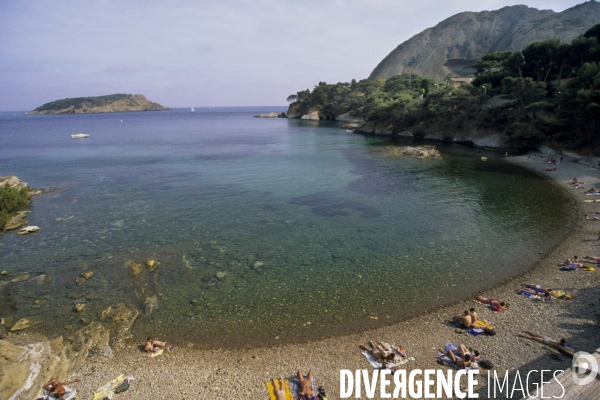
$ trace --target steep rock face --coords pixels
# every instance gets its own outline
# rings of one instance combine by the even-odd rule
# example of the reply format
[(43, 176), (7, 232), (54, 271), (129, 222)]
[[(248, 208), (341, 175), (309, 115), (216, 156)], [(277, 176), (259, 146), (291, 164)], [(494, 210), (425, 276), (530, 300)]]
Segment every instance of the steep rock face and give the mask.
[(63, 108), (59, 108), (45, 109), (47, 105), (51, 104), (55, 102), (45, 104), (37, 109), (30, 112), (27, 114), (68, 114), (91, 113), (123, 112), (140, 111), (154, 111), (169, 110), (171, 109), (154, 102), (147, 100), (146, 97), (140, 94), (135, 95), (127, 95), (122, 98), (113, 101), (101, 102), (106, 104), (97, 105), (94, 99), (100, 99), (107, 96), (103, 96), (96, 98), (87, 98), (69, 99), (73, 104)]
[(455, 15), (443, 21), (434, 27), (427, 29), (401, 44), (379, 63), (368, 79), (385, 79), (401, 73), (414, 73), (429, 78), (442, 80), (450, 73), (460, 76), (467, 76), (475, 71), (471, 66), (485, 54), (496, 51), (519, 50), (533, 42), (558, 37), (564, 42), (569, 42), (600, 21), (600, 3), (592, 1), (575, 6), (560, 13), (549, 10), (540, 10), (522, 5), (508, 6), (496, 11), (466, 12)]

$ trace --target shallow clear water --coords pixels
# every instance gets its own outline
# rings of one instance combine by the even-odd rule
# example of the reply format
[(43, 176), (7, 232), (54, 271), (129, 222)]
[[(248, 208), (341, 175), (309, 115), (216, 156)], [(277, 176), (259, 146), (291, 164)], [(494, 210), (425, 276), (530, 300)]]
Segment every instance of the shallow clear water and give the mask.
[[(553, 184), (534, 174), (503, 163), (496, 153), (483, 153), (461, 146), (434, 144), (443, 152), (443, 161), (392, 158), (385, 155), (385, 146), (401, 144), (345, 132), (337, 123), (253, 118), (256, 113), (279, 111), (275, 108), (216, 108), (189, 113), (188, 109), (160, 112), (49, 116), (31, 116), (0, 112), (0, 175), (15, 174), (35, 188), (48, 188), (47, 194), (34, 198), (28, 224), (41, 227), (36, 235), (18, 236), (11, 232), (0, 237), (0, 269), (11, 271), (11, 279), (28, 271), (30, 279), (15, 284), (0, 276), (0, 316), (22, 317), (41, 314), (46, 319), (38, 328), (50, 332), (60, 332), (65, 324), (79, 325), (81, 317), (93, 320), (108, 305), (124, 301), (142, 311), (134, 327), (134, 335), (151, 335), (178, 342), (189, 341), (205, 347), (241, 347), (320, 338), (385, 324), (468, 295), (531, 266), (540, 255), (558, 242), (566, 227), (569, 201)], [(73, 280), (87, 269), (96, 274), (80, 286)], [(51, 276), (51, 281), (39, 285), (31, 279), (42, 273)], [(152, 273), (142, 263), (149, 258), (161, 263)], [(86, 302), (87, 309), (78, 315), (73, 310), (73, 302)], [(72, 140), (70, 133), (90, 133), (89, 139)], [(129, 266), (135, 262), (143, 265), (137, 278)]]

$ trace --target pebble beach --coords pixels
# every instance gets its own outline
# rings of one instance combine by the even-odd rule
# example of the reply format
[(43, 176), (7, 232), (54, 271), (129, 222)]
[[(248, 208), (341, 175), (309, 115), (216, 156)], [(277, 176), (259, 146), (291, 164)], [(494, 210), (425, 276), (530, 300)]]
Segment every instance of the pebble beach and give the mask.
[[(522, 266), (526, 271), (497, 286), (475, 293), (465, 293), (464, 300), (385, 327), (352, 335), (336, 337), (335, 332), (331, 332), (331, 338), (320, 341), (246, 350), (203, 350), (201, 345), (175, 342), (173, 351), (152, 358), (138, 348), (146, 338), (132, 338), (111, 342), (112, 356), (107, 357), (100, 351), (91, 354), (81, 369), (68, 378), (80, 378), (82, 382), (72, 385), (83, 399), (91, 399), (95, 390), (119, 375), (132, 375), (135, 379), (129, 390), (113, 397), (119, 399), (268, 399), (265, 382), (273, 378), (291, 378), (299, 369), (305, 373), (312, 369), (318, 386), (324, 386), (329, 399), (340, 399), (340, 370), (373, 369), (358, 348), (358, 344), (370, 341), (402, 345), (415, 360), (403, 365), (407, 370), (448, 368), (437, 363), (437, 350), (447, 343), (461, 343), (482, 353), (482, 358), (492, 361), (496, 371), (520, 371), (523, 376), (533, 369), (562, 370), (571, 367), (571, 361), (516, 335), (527, 329), (555, 339), (564, 338), (575, 349), (593, 353), (600, 345), (600, 267), (593, 271), (561, 271), (557, 262), (576, 255), (581, 259), (586, 255), (600, 256), (600, 221), (584, 220), (584, 215), (600, 216), (600, 203), (584, 202), (600, 196), (587, 196), (583, 192), (591, 187), (600, 188), (600, 175), (596, 168), (567, 158), (551, 172), (544, 172), (546, 158), (529, 158), (525, 156), (505, 157), (504, 162), (515, 163), (536, 171), (554, 181), (557, 190), (564, 190), (571, 194), (573, 225), (571, 231), (553, 251), (539, 255), (539, 260), (533, 265)], [(475, 308), (481, 319), (489, 320), (497, 332), (495, 336), (470, 336), (447, 322), (453, 316), (471, 307)], [(573, 296), (573, 300), (535, 301), (515, 293), (523, 283), (534, 283), (564, 290)], [(471, 300), (477, 294), (510, 303), (508, 311), (497, 313)], [(480, 374), (479, 384), (480, 398), (487, 398), (486, 378)], [(572, 189), (567, 183), (574, 177), (585, 182), (585, 189)]]

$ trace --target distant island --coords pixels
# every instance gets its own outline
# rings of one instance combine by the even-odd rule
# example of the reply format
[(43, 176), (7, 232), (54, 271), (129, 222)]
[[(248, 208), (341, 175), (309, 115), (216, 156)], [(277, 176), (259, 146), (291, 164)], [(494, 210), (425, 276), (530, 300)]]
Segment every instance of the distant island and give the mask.
[(29, 114), (70, 114), (93, 113), (122, 112), (145, 111), (156, 111), (169, 110), (171, 109), (154, 102), (147, 100), (146, 97), (140, 94), (133, 95), (129, 94), (113, 94), (104, 96), (71, 98), (53, 101), (45, 104), (28, 113)]

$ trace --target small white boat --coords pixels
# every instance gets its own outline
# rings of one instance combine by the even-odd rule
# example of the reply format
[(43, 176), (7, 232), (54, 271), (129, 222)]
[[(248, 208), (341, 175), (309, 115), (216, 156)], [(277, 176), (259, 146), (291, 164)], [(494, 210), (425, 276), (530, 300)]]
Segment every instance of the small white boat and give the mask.
[(193, 113), (195, 112), (194, 106), (193, 108), (192, 106), (190, 112)]
[(79, 133), (77, 134), (71, 134), (71, 138), (73, 139), (77, 139), (86, 138), (90, 136), (89, 134)]

